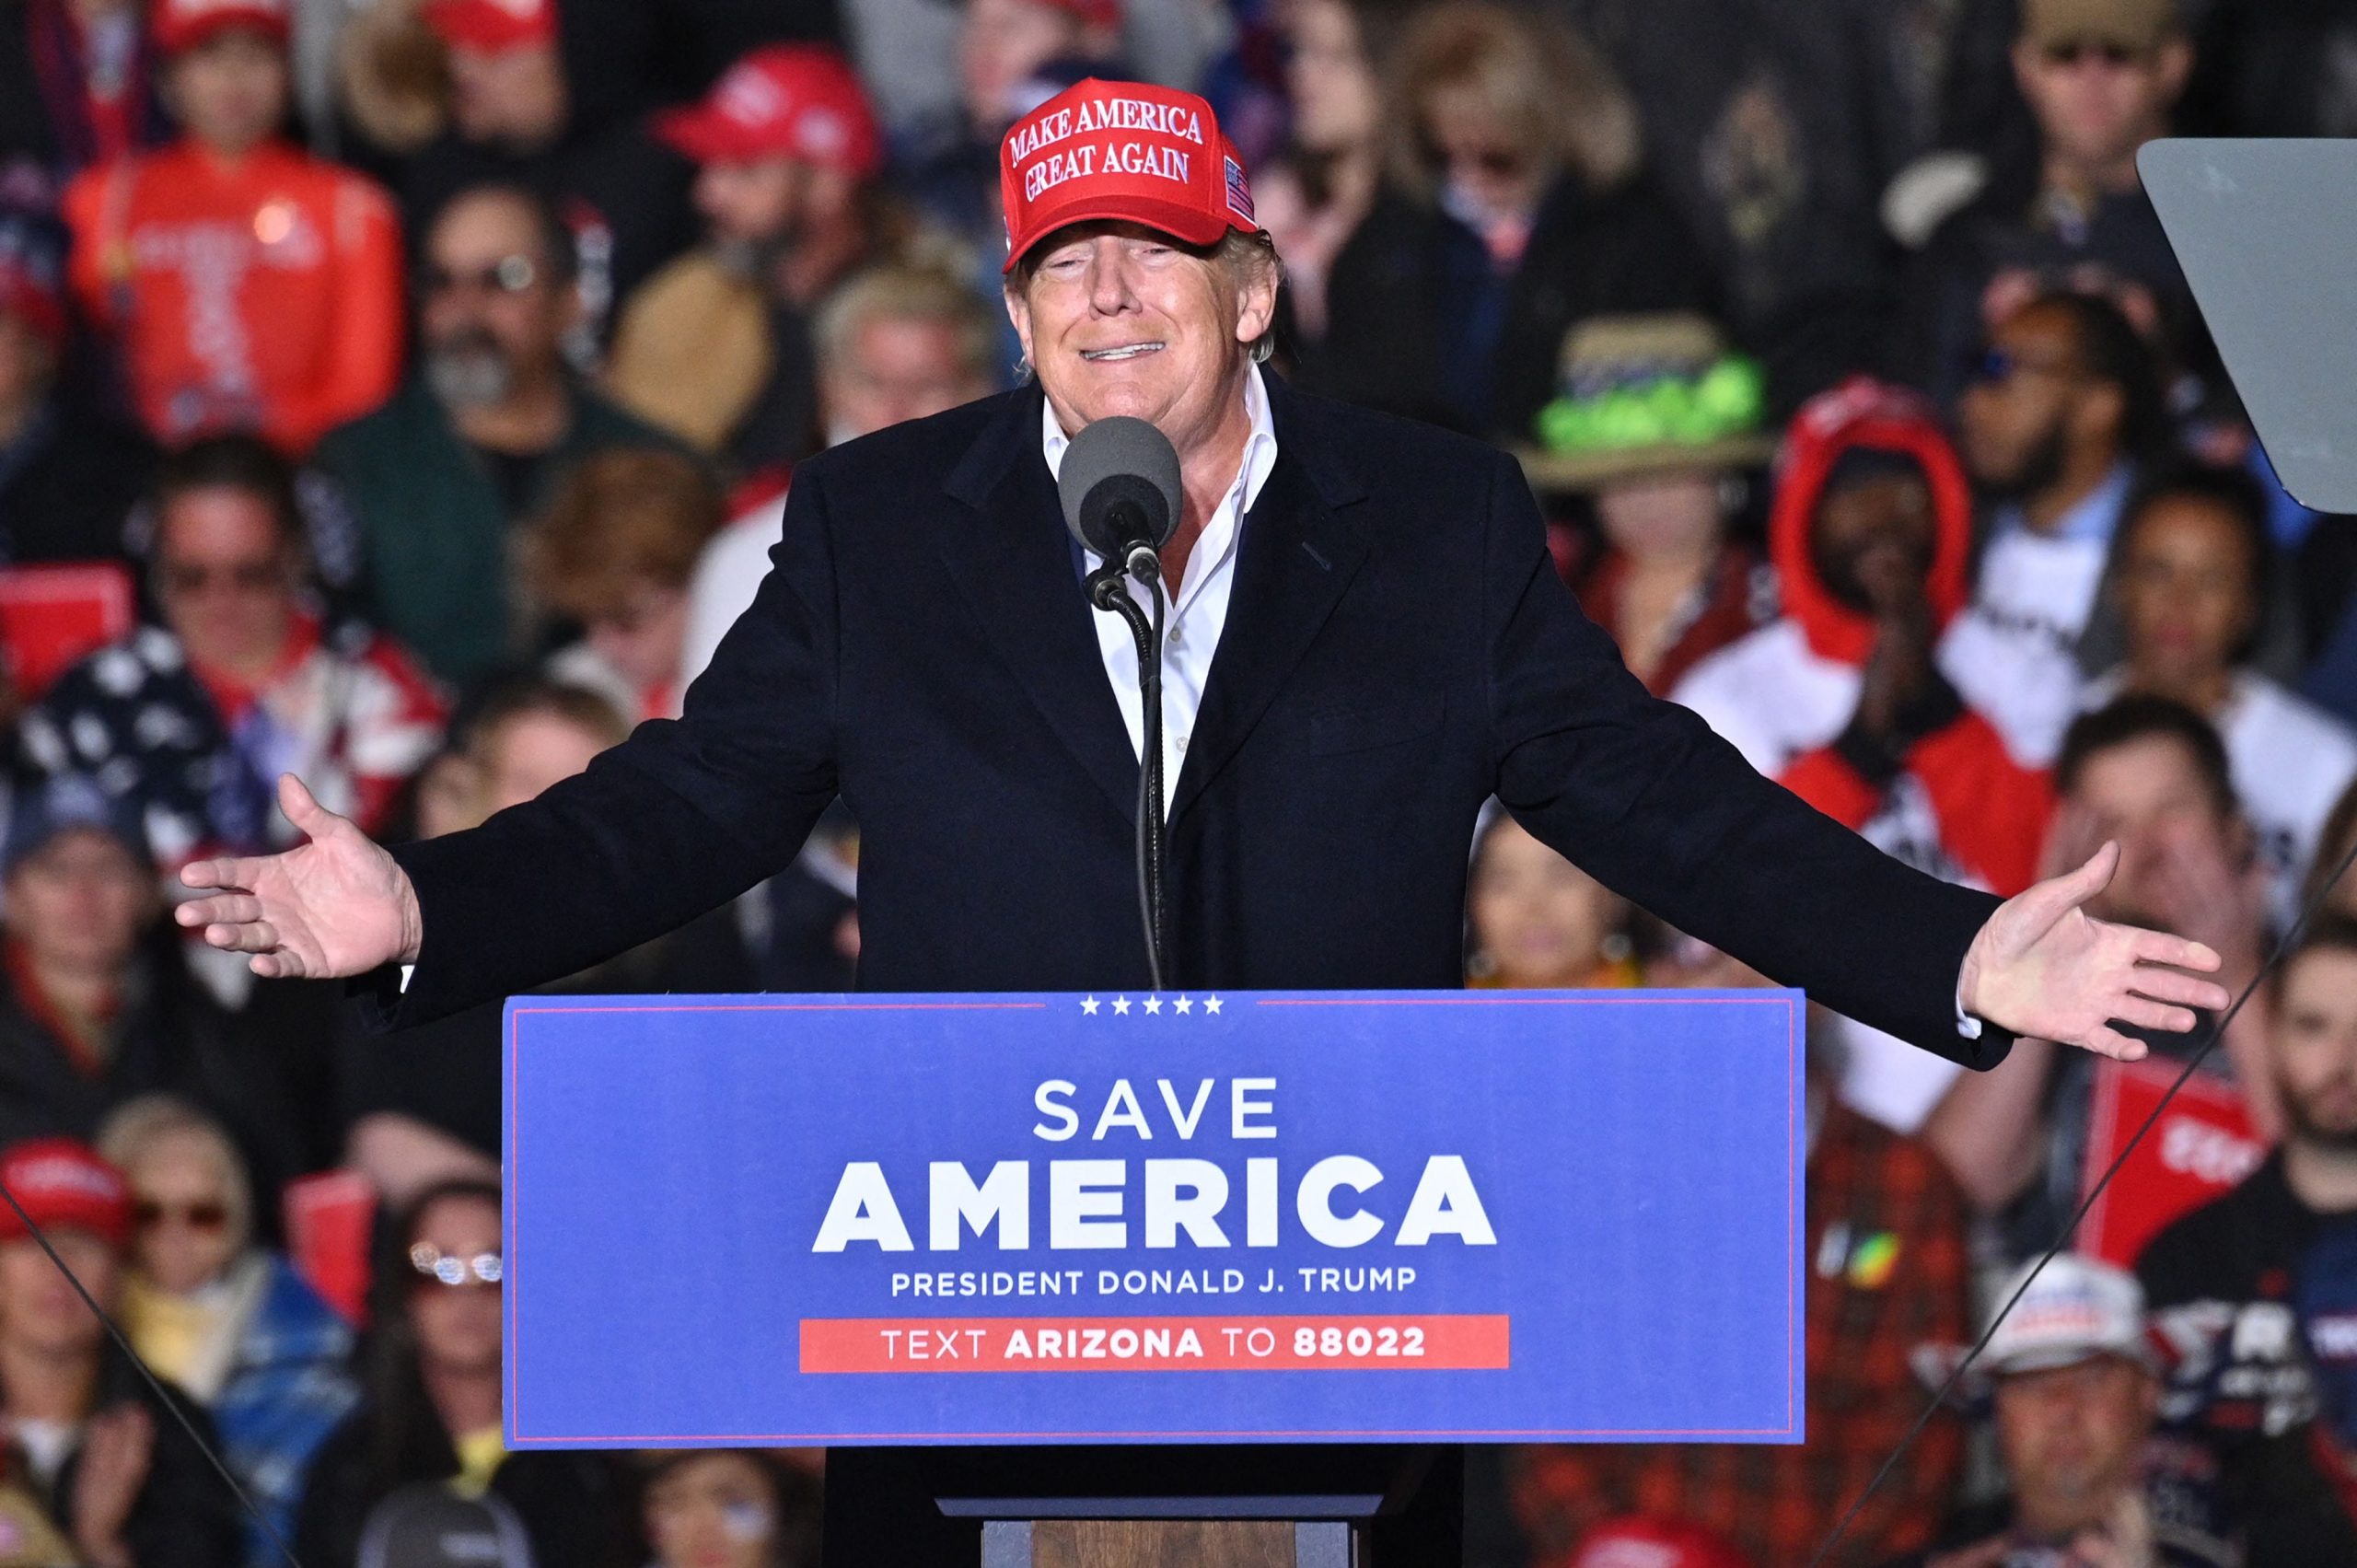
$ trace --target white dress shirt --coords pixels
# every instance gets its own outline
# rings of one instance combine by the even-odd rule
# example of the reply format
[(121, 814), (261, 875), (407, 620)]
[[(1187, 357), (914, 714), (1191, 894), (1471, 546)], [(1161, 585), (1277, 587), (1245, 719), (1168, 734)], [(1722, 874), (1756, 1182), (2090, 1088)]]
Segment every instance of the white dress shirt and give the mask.
[[(1165, 812), (1168, 810), (1227, 615), (1242, 522), (1273, 468), (1278, 447), (1260, 368), (1248, 366), (1244, 394), (1251, 426), (1238, 473), (1192, 548), (1178, 591), (1167, 614), (1162, 666)], [(1092, 610), (1102, 661), (1136, 754), (1144, 755), (1144, 714), (1135, 644), (1125, 621), (1117, 614)], [(1058, 475), (1070, 438), (1062, 429), (1051, 405), (1042, 404), (1042, 451), (1051, 472)], [(1126, 584), (1133, 598), (1152, 616), (1147, 589), (1132, 581)], [(1091, 572), (1104, 564), (1099, 555), (1084, 552)]]

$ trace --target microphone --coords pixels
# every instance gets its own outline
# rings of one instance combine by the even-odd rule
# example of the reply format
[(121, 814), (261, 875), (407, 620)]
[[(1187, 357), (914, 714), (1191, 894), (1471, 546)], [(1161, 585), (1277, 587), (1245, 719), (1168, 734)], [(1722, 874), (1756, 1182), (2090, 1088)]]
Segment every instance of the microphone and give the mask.
[(1068, 444), (1058, 473), (1058, 490), (1069, 529), (1083, 547), (1144, 580), (1158, 572), (1158, 550), (1175, 532), (1182, 496), (1178, 457), (1169, 440), (1147, 420), (1114, 415), (1087, 424)]

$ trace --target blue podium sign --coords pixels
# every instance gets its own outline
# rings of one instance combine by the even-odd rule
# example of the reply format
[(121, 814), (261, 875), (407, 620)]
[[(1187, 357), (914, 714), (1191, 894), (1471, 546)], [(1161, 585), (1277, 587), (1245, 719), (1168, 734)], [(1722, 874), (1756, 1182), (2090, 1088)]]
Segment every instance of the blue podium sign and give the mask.
[(506, 1009), (506, 1435), (511, 1446), (1339, 1441), (1800, 1441), (1803, 1436), (1803, 1001), (1797, 993), (1752, 991), (513, 999)]

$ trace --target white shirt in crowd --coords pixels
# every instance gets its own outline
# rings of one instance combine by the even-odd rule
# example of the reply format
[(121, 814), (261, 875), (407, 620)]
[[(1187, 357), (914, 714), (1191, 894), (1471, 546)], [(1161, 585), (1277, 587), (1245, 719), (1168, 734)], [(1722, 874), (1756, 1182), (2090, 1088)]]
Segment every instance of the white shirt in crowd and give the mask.
[(730, 521), (706, 542), (691, 580), (684, 651), (679, 685), (681, 691), (708, 667), (724, 635), (754, 600), (760, 584), (769, 568), (769, 552), (782, 535), (784, 497), (781, 495)]
[[(1193, 546), (1178, 595), (1167, 613), (1162, 678), (1163, 687), (1165, 809), (1169, 807), (1228, 610), (1243, 517), (1256, 500), (1277, 459), (1277, 443), (1260, 369), (1248, 366), (1245, 395), (1251, 426), (1237, 475)], [(1136, 754), (1144, 755), (1144, 715), (1135, 645), (1125, 621), (1118, 615), (1092, 610), (1102, 660)], [(1042, 405), (1042, 451), (1051, 474), (1058, 474), (1069, 442), (1050, 405)], [(1132, 597), (1152, 612), (1144, 588), (1131, 582)], [(1093, 571), (1103, 563), (1094, 552), (1085, 552), (1087, 568)]]
[(2097, 600), (2116, 524), (2132, 482), (2131, 470), (2122, 465), (2048, 532), (2030, 529), (2014, 511), (2000, 515), (1979, 568), (1973, 601), (1947, 628), (1937, 654), (1941, 669), (1966, 702), (1992, 724), (2014, 757), (2030, 767), (2049, 764), (2078, 706), (2082, 679), (2076, 648)]
[[(2334, 715), (2261, 675), (2237, 671), (2225, 704), (2211, 716), (2227, 752), (2233, 788), (2257, 838), (2258, 853), (2270, 876), (2270, 912), (2279, 929), (2287, 929), (2297, 914), (2300, 888), (2316, 852), (2324, 819), (2357, 774), (2357, 735)], [(2091, 709), (2107, 704), (2121, 690), (2122, 675), (2117, 669), (2087, 683), (2082, 706)]]

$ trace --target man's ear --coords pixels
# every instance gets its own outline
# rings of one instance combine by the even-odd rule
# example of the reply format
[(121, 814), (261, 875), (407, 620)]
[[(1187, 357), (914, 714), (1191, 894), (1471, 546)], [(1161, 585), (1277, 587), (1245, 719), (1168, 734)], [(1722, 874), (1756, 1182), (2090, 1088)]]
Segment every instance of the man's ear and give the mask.
[(2073, 438), (2091, 439), (2108, 429), (2115, 443), (2124, 442), (2128, 435), (2125, 426), (2127, 410), (2125, 390), (2115, 383), (2105, 381), (2093, 381), (2068, 415)]
[(2189, 41), (2181, 35), (2164, 41), (2156, 52), (2155, 66), (2165, 106), (2173, 109), (2183, 94), (2193, 65), (2193, 50)]
[(1010, 277), (1004, 286), (1004, 298), (1008, 316), (1020, 343), (1025, 362), (1033, 365), (1037, 363), (1033, 351), (1030, 314), (1021, 284), (1014, 277)]
[(1281, 274), (1279, 267), (1271, 261), (1267, 266), (1252, 268), (1241, 283), (1238, 295), (1238, 317), (1235, 335), (1237, 342), (1249, 344), (1270, 331), (1275, 318)]

